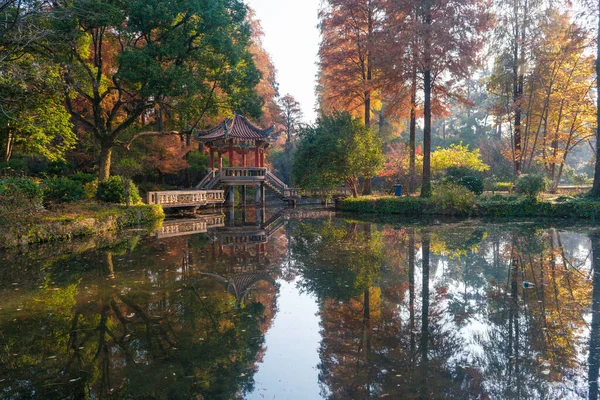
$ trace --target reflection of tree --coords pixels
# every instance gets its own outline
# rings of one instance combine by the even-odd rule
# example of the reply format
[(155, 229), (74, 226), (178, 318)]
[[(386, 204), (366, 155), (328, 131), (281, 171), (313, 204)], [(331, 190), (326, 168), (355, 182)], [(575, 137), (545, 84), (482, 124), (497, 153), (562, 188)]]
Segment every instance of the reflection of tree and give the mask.
[[(1, 391), (10, 398), (28, 398), (32, 392), (39, 398), (203, 398), (226, 399), (235, 398), (252, 388), (256, 363), (263, 351), (264, 330), (268, 327), (273, 313), (265, 309), (274, 305), (275, 293), (271, 284), (264, 285), (257, 283), (251, 293), (247, 291), (241, 304), (216, 281), (197, 272), (195, 257), (186, 246), (169, 248), (163, 244), (154, 249), (145, 247), (131, 253), (127, 248), (94, 253), (63, 260), (54, 267), (59, 275), (64, 276), (63, 268), (76, 270), (75, 283), (45, 287), (20, 299), (24, 313), (0, 315), (0, 346), (11, 351), (0, 353)], [(143, 269), (128, 270), (127, 261), (142, 260)], [(85, 271), (80, 270), (77, 265), (85, 265)]]
[(592, 255), (592, 269), (593, 279), (592, 306), (591, 310), (592, 314), (591, 329), (589, 347), (589, 371), (588, 375), (589, 389), (589, 400), (597, 400), (599, 391), (599, 381), (598, 383), (600, 364), (600, 232), (595, 232), (590, 235)]

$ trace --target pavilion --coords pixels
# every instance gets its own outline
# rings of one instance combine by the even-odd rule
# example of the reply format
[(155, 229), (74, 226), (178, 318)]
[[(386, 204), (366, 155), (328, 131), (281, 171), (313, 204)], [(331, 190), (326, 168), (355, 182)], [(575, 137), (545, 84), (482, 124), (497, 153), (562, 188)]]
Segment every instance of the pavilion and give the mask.
[[(242, 202), (246, 202), (246, 187), (251, 186), (256, 187), (256, 202), (261, 203), (265, 202), (265, 189), (268, 188), (284, 201), (294, 204), (298, 196), (298, 190), (290, 188), (265, 167), (265, 157), (273, 140), (274, 126), (264, 129), (260, 128), (241, 115), (237, 114), (232, 118), (228, 118), (214, 128), (194, 133), (198, 139), (208, 150), (210, 160), (208, 174), (194, 189), (201, 190), (211, 190), (223, 186), (227, 192), (227, 203), (234, 204), (234, 186), (242, 186)], [(223, 168), (223, 154), (228, 156), (229, 164), (228, 168)], [(249, 155), (253, 156), (253, 165), (248, 165)]]

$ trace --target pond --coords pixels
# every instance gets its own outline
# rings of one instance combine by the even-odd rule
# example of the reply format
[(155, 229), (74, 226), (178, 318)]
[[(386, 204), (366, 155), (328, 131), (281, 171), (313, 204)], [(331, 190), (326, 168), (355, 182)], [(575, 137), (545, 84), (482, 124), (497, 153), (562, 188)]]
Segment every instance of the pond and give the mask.
[(569, 226), (554, 222), (414, 221), (368, 222), (326, 211), (297, 209), (280, 212), (250, 209), (189, 220), (169, 221), (154, 234), (135, 232), (0, 254), (0, 399), (126, 398), (193, 399), (597, 399), (600, 361), (600, 272), (600, 232), (593, 227)]

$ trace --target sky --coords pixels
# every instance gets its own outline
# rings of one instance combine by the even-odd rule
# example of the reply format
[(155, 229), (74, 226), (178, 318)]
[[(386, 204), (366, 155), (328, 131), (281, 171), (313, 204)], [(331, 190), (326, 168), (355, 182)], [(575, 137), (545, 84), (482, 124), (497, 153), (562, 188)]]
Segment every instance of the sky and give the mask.
[(316, 100), (315, 92), (317, 69), (317, 55), (320, 38), (317, 26), (320, 0), (247, 0), (247, 4), (256, 11), (256, 16), (260, 20), (264, 32), (263, 45), (265, 49), (271, 56), (273, 62), (278, 72), (279, 92), (281, 96), (291, 94), (301, 105), (305, 118), (305, 122), (313, 122), (316, 118), (315, 106)]

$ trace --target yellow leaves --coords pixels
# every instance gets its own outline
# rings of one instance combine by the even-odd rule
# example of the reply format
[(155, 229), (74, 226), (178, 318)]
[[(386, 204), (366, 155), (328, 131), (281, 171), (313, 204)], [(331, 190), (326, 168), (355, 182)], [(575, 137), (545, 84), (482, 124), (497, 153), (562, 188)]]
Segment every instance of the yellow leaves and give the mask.
[[(444, 149), (439, 147), (431, 154), (431, 169), (433, 175), (439, 174), (449, 167), (465, 167), (480, 172), (487, 171), (491, 168), (482, 161), (480, 151), (479, 149), (469, 150), (469, 145), (463, 145), (462, 142), (457, 145), (450, 145), (450, 147)], [(417, 170), (422, 170), (423, 162), (423, 157), (418, 155), (416, 162)]]

